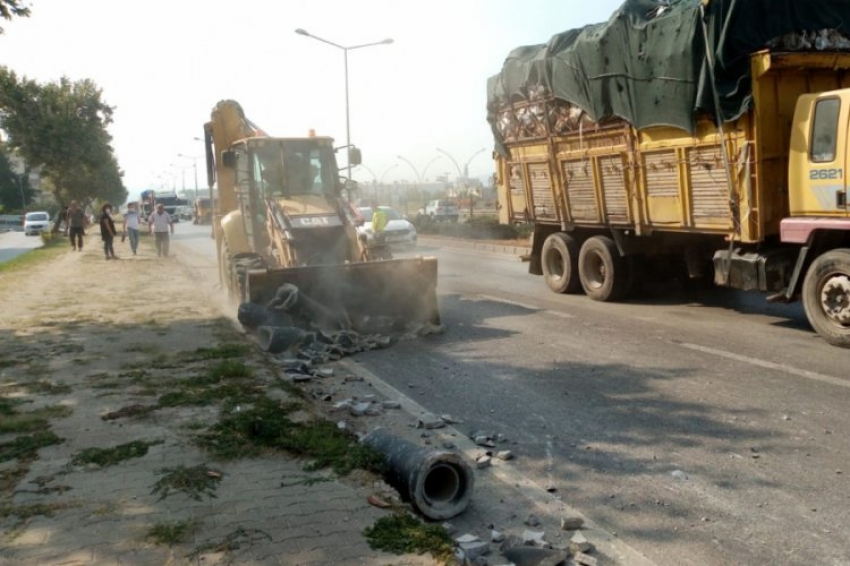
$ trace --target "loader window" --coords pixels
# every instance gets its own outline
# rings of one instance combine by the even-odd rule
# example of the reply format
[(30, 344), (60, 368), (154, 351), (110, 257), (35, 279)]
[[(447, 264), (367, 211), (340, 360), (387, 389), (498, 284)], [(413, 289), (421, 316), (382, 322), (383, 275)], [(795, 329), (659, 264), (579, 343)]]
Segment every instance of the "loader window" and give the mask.
[(838, 122), (840, 107), (840, 99), (825, 99), (817, 102), (815, 108), (815, 112), (812, 130), (811, 147), (811, 161), (818, 163), (830, 162), (835, 161), (838, 130)]

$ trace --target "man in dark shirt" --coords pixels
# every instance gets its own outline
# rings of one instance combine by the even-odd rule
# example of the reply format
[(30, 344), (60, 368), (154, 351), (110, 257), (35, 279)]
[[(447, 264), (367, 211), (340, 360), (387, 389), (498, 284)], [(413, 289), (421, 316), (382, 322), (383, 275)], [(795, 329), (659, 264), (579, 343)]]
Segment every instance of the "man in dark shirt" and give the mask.
[(83, 237), (85, 233), (85, 228), (88, 223), (88, 220), (83, 210), (78, 205), (77, 200), (71, 201), (67, 212), (66, 221), (66, 234), (69, 234), (73, 250), (77, 250), (82, 251), (83, 247)]

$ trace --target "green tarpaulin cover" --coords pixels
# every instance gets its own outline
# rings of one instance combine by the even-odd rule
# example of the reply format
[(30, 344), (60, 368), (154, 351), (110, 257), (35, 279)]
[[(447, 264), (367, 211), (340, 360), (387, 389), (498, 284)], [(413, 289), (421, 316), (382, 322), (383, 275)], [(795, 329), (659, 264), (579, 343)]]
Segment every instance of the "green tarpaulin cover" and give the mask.
[(667, 125), (693, 132), (697, 114), (702, 110), (716, 117), (712, 84), (719, 95), (720, 114), (725, 121), (734, 120), (747, 110), (750, 103), (749, 54), (764, 48), (772, 40), (793, 32), (833, 29), (850, 36), (850, 0), (713, 0), (704, 8), (710, 48), (716, 62), (713, 80), (707, 64), (701, 4), (700, 0), (626, 0), (607, 22), (557, 34), (545, 44), (519, 47), (509, 54), (500, 73), (488, 80), (488, 119), (495, 126), (498, 110), (511, 102), (527, 100), (535, 94), (551, 94), (580, 108), (596, 121), (617, 117), (624, 119), (638, 128)]

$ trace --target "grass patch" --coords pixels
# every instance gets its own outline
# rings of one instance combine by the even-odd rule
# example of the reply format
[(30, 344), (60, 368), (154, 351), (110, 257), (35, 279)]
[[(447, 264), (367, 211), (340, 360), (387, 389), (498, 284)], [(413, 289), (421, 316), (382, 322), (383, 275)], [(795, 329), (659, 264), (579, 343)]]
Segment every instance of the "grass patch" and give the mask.
[(110, 448), (98, 448), (94, 447), (85, 449), (77, 453), (72, 459), (72, 464), (76, 465), (95, 464), (102, 467), (107, 467), (118, 464), (125, 460), (142, 457), (146, 455), (149, 447), (155, 445), (164, 443), (161, 441), (153, 441), (149, 442), (139, 441), (131, 441), (133, 442), (123, 444)]
[(237, 412), (233, 412), (196, 439), (201, 446), (211, 451), (216, 457), (227, 459), (255, 456), (269, 450), (282, 450), (314, 461), (305, 468), (311, 471), (330, 467), (337, 474), (344, 475), (357, 468), (381, 472), (383, 467), (383, 457), (378, 452), (358, 444), (355, 434), (338, 428), (335, 423), (323, 419), (302, 423), (292, 422), (287, 415), (298, 408), (297, 404), (282, 404), (267, 398), (261, 398), (253, 407)]
[(245, 357), (250, 351), (246, 344), (231, 343), (227, 343), (211, 348), (199, 348), (192, 354), (195, 359), (200, 360), (228, 359)]
[(23, 384), (22, 385), (25, 390), (29, 393), (34, 394), (57, 395), (70, 393), (72, 390), (71, 386), (64, 384), (58, 384), (45, 380), (39, 380), (39, 381)]
[(218, 471), (201, 464), (193, 467), (188, 468), (182, 465), (174, 468), (164, 468), (157, 473), (163, 476), (155, 484), (151, 493), (159, 496), (158, 502), (164, 499), (174, 492), (182, 492), (197, 501), (201, 501), (203, 495), (213, 498), (217, 497), (215, 491), (220, 483), (222, 474)]
[(50, 431), (41, 431), (31, 435), (20, 436), (9, 442), (0, 443), (0, 462), (29, 457), (34, 457), (41, 448), (61, 443), (64, 440)]
[(9, 405), (4, 406), (0, 405), (0, 434), (33, 432), (46, 429), (49, 425), (49, 419), (67, 417), (73, 412), (70, 407), (62, 405), (55, 405), (24, 412), (17, 412)]
[(249, 403), (255, 401), (260, 392), (255, 384), (247, 380), (253, 377), (253, 371), (240, 361), (232, 360), (225, 360), (212, 367), (205, 375), (182, 380), (171, 384), (176, 388), (159, 397), (158, 404), (161, 407), (192, 406), (203, 406), (223, 402), (225, 407), (229, 409), (241, 403)]
[(190, 519), (182, 521), (166, 522), (156, 523), (147, 531), (145, 539), (159, 545), (170, 545), (181, 544), (187, 541), (197, 528), (197, 521)]
[(365, 529), (364, 533), (369, 543), (370, 548), (398, 554), (414, 553), (419, 554), (429, 553), (439, 561), (449, 561), (454, 553), (454, 541), (441, 525), (428, 525), (416, 518), (406, 513), (398, 513), (379, 518), (374, 525)]
[(64, 239), (58, 238), (47, 241), (43, 247), (34, 249), (28, 252), (0, 264), (0, 273), (10, 273), (30, 268), (50, 260), (68, 251), (67, 243)]
[(18, 505), (14, 506), (8, 505), (0, 506), (0, 517), (7, 518), (12, 516), (17, 517), (21, 522), (35, 516), (43, 516), (52, 517), (56, 511), (63, 510), (75, 505), (66, 502), (64, 503), (55, 503), (47, 504), (41, 503), (25, 505)]
[[(272, 537), (267, 533), (263, 531), (255, 529), (245, 529), (240, 527), (220, 540), (207, 543), (196, 547), (187, 557), (194, 561), (200, 558), (201, 555), (208, 553), (229, 553), (233, 551), (249, 547), (256, 543), (268, 541), (272, 541)], [(231, 561), (226, 559), (224, 563), (231, 563)]]

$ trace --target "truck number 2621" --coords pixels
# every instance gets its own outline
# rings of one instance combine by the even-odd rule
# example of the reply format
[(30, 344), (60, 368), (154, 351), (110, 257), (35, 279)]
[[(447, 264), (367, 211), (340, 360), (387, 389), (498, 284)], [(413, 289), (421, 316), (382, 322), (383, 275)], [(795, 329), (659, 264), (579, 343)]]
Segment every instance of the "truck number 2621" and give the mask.
[(828, 180), (843, 179), (843, 169), (838, 169), (813, 169), (809, 171), (809, 180)]

